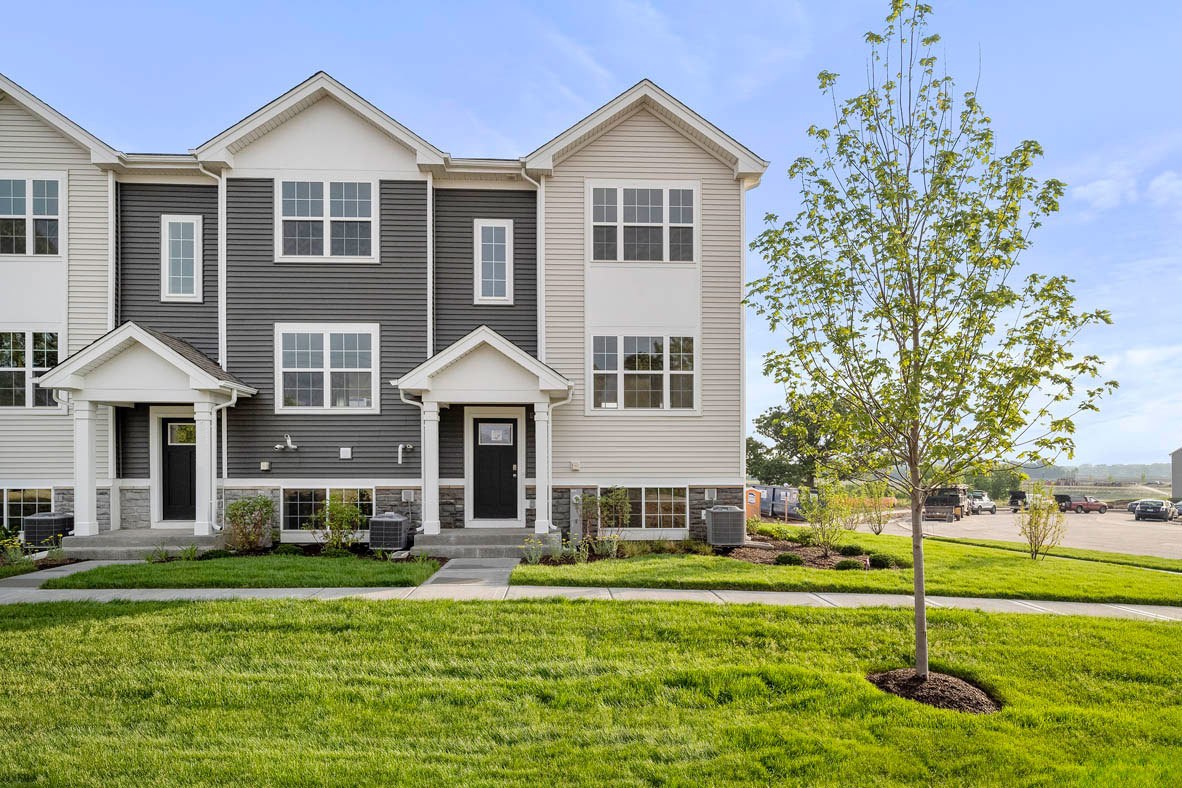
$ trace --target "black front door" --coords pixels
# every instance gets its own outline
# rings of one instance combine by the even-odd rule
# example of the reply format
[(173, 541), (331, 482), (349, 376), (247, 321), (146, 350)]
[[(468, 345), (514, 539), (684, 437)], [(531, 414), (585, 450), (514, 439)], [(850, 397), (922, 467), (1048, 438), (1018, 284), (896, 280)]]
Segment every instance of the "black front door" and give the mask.
[(195, 520), (196, 438), (195, 422), (191, 419), (161, 419), (162, 444), (161, 459), (162, 487), (162, 516), (164, 520)]
[(478, 519), (515, 519), (518, 515), (517, 445), (516, 420), (491, 419), (474, 419), (473, 495), (474, 501), (474, 517)]

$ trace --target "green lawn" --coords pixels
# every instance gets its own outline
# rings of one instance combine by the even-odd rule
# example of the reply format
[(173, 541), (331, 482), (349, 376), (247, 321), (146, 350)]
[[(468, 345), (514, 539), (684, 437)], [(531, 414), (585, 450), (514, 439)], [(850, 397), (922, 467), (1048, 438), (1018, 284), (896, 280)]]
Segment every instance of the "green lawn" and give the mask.
[(32, 562), (23, 562), (21, 563), (0, 565), (0, 579), (17, 575), (28, 573), (37, 569), (36, 565)]
[(103, 589), (116, 588), (235, 588), (417, 586), (438, 570), (438, 563), (431, 561), (394, 563), (356, 558), (329, 558), (281, 555), (262, 556), (221, 558), (205, 560), (110, 565), (49, 580), (43, 584), (43, 588)]
[(759, 606), (541, 601), (501, 603), (248, 601), (207, 603), (44, 604), (0, 607), (0, 660), (7, 668), (0, 690), (0, 732), (5, 742), (0, 784), (63, 786), (315, 785), (616, 786), (770, 785), (1176, 785), (1182, 763), (1182, 625), (1071, 617), (999, 615), (939, 610), (929, 614), (935, 666), (981, 682), (1006, 704), (999, 714), (978, 717), (937, 710), (882, 694), (862, 678), (866, 673), (904, 665), (911, 658), (911, 624), (906, 611), (787, 609)]
[[(1068, 547), (1055, 547), (1051, 554), (1081, 560), (1157, 569), (1182, 573), (1182, 559), (1175, 559), (1152, 556), (1134, 555)], [(972, 545), (1019, 552), (1027, 552), (1028, 548), (1024, 544), (1016, 542), (938, 536), (927, 538), (933, 540)]]
[[(1104, 601), (1182, 605), (1182, 577), (1127, 566), (1050, 557), (1037, 562), (1016, 552), (925, 539), (926, 589), (931, 595), (1085, 601)], [(912, 570), (839, 571), (790, 566), (758, 565), (718, 556), (678, 555), (653, 555), (627, 559), (607, 560), (578, 565), (520, 565), (512, 572), (511, 583), (521, 585), (542, 585), (849, 592), (912, 593)], [(868, 549), (910, 558), (909, 537), (857, 533), (848, 538)]]

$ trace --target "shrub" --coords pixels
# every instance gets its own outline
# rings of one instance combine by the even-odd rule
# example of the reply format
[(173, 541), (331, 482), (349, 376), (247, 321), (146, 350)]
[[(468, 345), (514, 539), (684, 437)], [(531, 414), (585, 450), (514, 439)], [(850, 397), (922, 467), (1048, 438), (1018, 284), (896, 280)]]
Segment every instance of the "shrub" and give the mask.
[(619, 546), (620, 557), (627, 558), (635, 557), (652, 553), (652, 547), (650, 542), (644, 541), (622, 541)]
[(1036, 483), (1029, 498), (1031, 502), (1027, 510), (1018, 514), (1018, 524), (1020, 532), (1025, 541), (1031, 558), (1035, 560), (1045, 557), (1050, 550), (1059, 545), (1065, 534), (1065, 518), (1055, 501), (1052, 487), (1044, 487), (1041, 483)]
[(150, 563), (161, 563), (169, 561), (172, 558), (169, 552), (163, 545), (159, 545), (154, 548), (145, 556), (145, 560)]
[(907, 569), (912, 567), (913, 565), (911, 558), (907, 556), (897, 555), (892, 555), (891, 558), (895, 567)]
[(184, 561), (194, 561), (198, 559), (199, 555), (199, 550), (197, 544), (190, 544), (179, 551), (177, 555), (177, 559)]
[(585, 534), (594, 537), (602, 537), (610, 535), (619, 536), (623, 528), (627, 527), (631, 511), (631, 502), (626, 488), (615, 487), (603, 490), (598, 494), (586, 493), (581, 496), (581, 510)]
[(761, 532), (761, 529), (764, 524), (760, 518), (746, 518), (746, 527), (747, 533), (753, 535)]
[(225, 515), (227, 527), (226, 545), (232, 550), (253, 551), (266, 546), (271, 530), (274, 514), (274, 504), (271, 498), (265, 495), (255, 495), (235, 500), (227, 506)]
[(576, 564), (580, 564), (587, 563), (590, 553), (592, 540), (588, 537), (583, 538), (571, 543), (572, 551), (572, 558)]
[(837, 562), (834, 568), (838, 570), (855, 570), (864, 568), (863, 562), (852, 558), (846, 558)]
[(876, 569), (889, 569), (895, 564), (891, 556), (883, 553), (871, 553), (868, 558), (870, 566)]
[(346, 551), (358, 541), (358, 532), (365, 525), (362, 513), (356, 505), (338, 499), (328, 501), (324, 507), (318, 511), (310, 518), (312, 527), (324, 547), (333, 549)]
[(778, 554), (775, 558), (775, 564), (780, 565), (785, 565), (798, 566), (804, 564), (804, 560), (799, 554), (788, 552)]
[(208, 560), (231, 557), (234, 555), (230, 551), (223, 549), (214, 549), (205, 552), (198, 557), (201, 560)]
[(838, 551), (840, 555), (850, 557), (859, 556), (865, 553), (865, 551), (860, 545), (854, 544), (847, 544), (839, 547)]
[(714, 547), (708, 543), (700, 540), (689, 540), (682, 543), (686, 553), (701, 555), (714, 555)]
[(305, 555), (303, 548), (296, 544), (287, 543), (285, 544), (280, 544), (274, 549), (273, 553), (280, 555)]
[(812, 531), (806, 529), (802, 529), (785, 535), (788, 541), (792, 541), (802, 546), (813, 546), (815, 542)]
[(596, 555), (603, 557), (616, 557), (619, 548), (620, 538), (618, 534), (609, 534), (598, 539), (593, 540), (592, 547)]
[(327, 558), (341, 558), (354, 557), (354, 553), (348, 549), (337, 547), (327, 546), (322, 549), (320, 555)]
[(524, 540), (522, 547), (523, 557), (527, 564), (534, 565), (540, 563), (544, 550), (544, 542), (536, 537), (529, 537)]
[(18, 538), (16, 537), (11, 537), (6, 539), (0, 540), (0, 565), (22, 565), (30, 561), (30, 560), (24, 552)]
[(679, 553), (681, 550), (678, 544), (668, 539), (658, 539), (651, 542), (652, 552), (663, 554)]

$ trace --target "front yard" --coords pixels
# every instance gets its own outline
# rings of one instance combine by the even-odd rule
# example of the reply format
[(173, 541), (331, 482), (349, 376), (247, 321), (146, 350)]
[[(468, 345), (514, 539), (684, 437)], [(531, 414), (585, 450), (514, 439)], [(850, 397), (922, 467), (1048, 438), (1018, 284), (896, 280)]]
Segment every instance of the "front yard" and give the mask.
[[(1013, 550), (982, 547), (928, 539), (924, 544), (926, 560), (926, 588), (930, 595), (1182, 605), (1182, 576), (1092, 559), (1085, 561), (1051, 557), (1037, 562)], [(722, 556), (660, 554), (624, 559), (612, 559), (572, 565), (519, 565), (512, 574), (511, 583), (518, 585), (539, 585), (838, 592), (912, 593), (913, 574), (910, 569), (853, 570), (849, 571), (749, 563)], [(869, 550), (910, 559), (911, 543), (908, 537), (855, 533), (844, 538)]]
[(686, 604), (542, 602), (483, 603), (347, 601), (316, 603), (280, 601), (20, 605), (0, 608), (0, 734), (5, 742), (0, 784), (80, 786), (297, 785), (742, 785), (780, 783), (835, 785), (1160, 785), (1176, 783), (1182, 767), (1182, 625), (1048, 616), (1026, 617), (939, 610), (930, 613), (934, 669), (960, 674), (984, 685), (1005, 704), (999, 713), (979, 717), (939, 710), (883, 694), (863, 679), (867, 673), (908, 664), (913, 642), (907, 611), (794, 609)]
[(110, 565), (49, 580), (43, 584), (43, 588), (99, 589), (121, 588), (278, 588), (407, 586), (419, 585), (431, 576), (440, 566), (434, 561), (382, 561), (351, 556), (327, 557), (271, 554), (267, 555), (218, 558), (210, 559)]

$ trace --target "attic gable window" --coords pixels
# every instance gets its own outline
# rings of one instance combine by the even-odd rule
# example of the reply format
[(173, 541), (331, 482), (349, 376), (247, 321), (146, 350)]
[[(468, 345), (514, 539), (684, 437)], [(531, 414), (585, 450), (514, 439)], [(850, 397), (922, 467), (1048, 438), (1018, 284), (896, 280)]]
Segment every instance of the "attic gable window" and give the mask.
[(611, 183), (595, 182), (589, 185), (589, 253), (593, 262), (667, 262), (696, 263), (696, 208), (698, 185), (693, 182), (647, 183)]
[(376, 183), (363, 181), (325, 180), (289, 181), (280, 181), (277, 191), (277, 260), (294, 261), (329, 258), (343, 261), (376, 262), (376, 225), (374, 221)]

